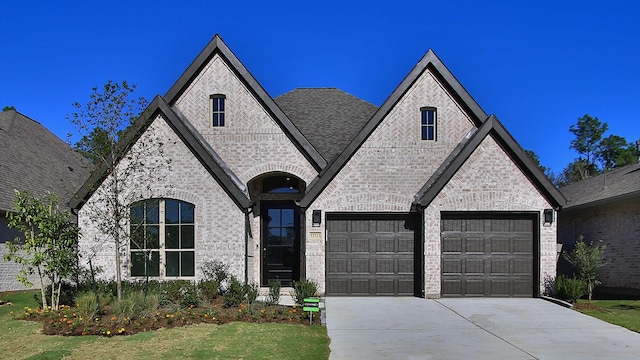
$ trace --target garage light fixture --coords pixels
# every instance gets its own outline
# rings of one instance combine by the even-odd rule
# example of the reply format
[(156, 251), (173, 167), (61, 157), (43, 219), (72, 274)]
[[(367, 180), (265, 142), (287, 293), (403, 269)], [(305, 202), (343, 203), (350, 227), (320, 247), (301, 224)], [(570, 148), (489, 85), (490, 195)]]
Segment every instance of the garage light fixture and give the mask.
[(544, 212), (544, 223), (545, 225), (549, 225), (553, 223), (554, 221), (554, 210), (552, 209), (545, 209)]
[(315, 227), (319, 227), (321, 223), (321, 210), (313, 210), (312, 215), (312, 226)]

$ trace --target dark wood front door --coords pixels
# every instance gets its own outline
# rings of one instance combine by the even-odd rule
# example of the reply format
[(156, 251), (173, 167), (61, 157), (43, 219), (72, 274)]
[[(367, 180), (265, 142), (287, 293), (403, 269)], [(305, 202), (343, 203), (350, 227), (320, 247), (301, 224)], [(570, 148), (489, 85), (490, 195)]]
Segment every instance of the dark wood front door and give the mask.
[(294, 203), (273, 203), (263, 202), (261, 211), (262, 223), (262, 285), (267, 286), (270, 281), (280, 280), (283, 286), (291, 286), (293, 281), (299, 280), (300, 260), (299, 222), (300, 214), (299, 208)]

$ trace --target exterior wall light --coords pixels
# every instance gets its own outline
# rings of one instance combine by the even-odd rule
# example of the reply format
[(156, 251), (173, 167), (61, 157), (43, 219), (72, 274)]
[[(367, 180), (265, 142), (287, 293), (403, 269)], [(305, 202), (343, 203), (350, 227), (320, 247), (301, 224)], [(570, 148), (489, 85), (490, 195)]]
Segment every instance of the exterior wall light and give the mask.
[(313, 210), (312, 215), (312, 226), (315, 227), (319, 227), (321, 223), (321, 210)]
[(553, 223), (555, 219), (554, 218), (554, 210), (552, 209), (544, 209), (544, 224), (549, 224), (549, 225)]

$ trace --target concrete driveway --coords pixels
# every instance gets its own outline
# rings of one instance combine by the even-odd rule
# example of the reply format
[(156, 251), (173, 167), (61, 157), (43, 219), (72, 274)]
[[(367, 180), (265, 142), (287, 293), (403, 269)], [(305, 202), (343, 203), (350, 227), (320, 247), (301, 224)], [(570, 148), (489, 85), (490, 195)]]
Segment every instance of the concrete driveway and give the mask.
[(607, 323), (541, 299), (445, 299), (431, 300), (407, 297), (327, 297), (325, 301), (326, 324), (330, 340), (330, 359), (375, 359), (379, 358), (398, 359), (493, 359), (636, 359), (640, 359), (640, 334)]

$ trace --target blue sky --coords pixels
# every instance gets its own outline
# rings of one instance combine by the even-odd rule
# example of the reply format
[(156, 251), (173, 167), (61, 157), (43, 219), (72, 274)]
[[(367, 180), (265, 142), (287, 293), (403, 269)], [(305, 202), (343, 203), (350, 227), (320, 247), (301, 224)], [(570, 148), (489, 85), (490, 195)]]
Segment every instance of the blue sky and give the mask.
[(640, 104), (640, 1), (455, 1), (279, 1), (121, 1), (95, 2), (86, 1), (17, 1), (4, 3), (0, 32), (0, 108), (12, 104), (20, 112), (40, 122), (64, 140), (73, 129), (66, 118), (75, 102), (86, 103), (92, 87), (103, 85), (108, 79), (138, 84), (138, 95), (151, 99), (157, 94), (163, 95), (217, 32), (273, 98), (297, 87), (336, 87), (379, 106), (429, 48), (433, 50), (486, 112), (497, 116), (521, 145), (536, 152), (543, 164), (558, 172), (578, 155), (568, 148), (573, 137), (568, 128), (587, 113), (609, 124), (609, 132), (633, 141), (640, 138), (640, 129), (637, 108)]

